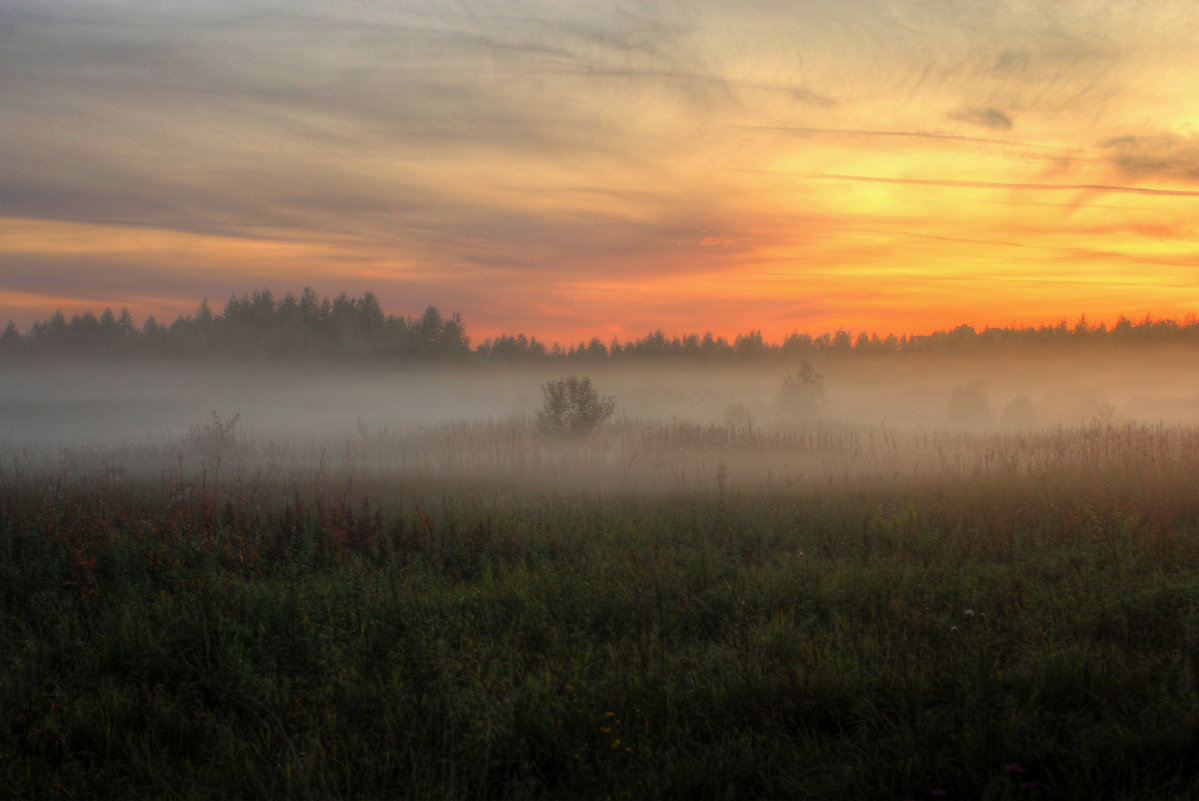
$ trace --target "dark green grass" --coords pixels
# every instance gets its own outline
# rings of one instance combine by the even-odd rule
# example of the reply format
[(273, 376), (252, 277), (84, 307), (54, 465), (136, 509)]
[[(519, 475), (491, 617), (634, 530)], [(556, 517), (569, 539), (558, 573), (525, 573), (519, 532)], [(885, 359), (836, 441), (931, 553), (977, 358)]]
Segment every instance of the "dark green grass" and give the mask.
[(1166, 798), (1199, 796), (1199, 498), (1186, 463), (1176, 469), (1064, 470), (1054, 474), (781, 490), (724, 489), (642, 495), (416, 493), (399, 479), (260, 477), (177, 497), (173, 481), (134, 479), (111, 470), (84, 475), (6, 474), (0, 494), (0, 794), (13, 797), (320, 798)]

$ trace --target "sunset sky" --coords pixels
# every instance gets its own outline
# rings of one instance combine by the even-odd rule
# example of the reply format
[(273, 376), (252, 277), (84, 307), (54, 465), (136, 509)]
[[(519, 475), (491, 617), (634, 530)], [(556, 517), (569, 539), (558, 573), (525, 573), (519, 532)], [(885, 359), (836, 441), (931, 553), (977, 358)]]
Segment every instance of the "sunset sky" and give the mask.
[(944, 0), (656, 0), (652, 2), (508, 1), (0, 0), (0, 324), (126, 305), (137, 321), (191, 314), (203, 297), (219, 312), (229, 296), (255, 290), (376, 293), (389, 314), (418, 314), (429, 304), (461, 313), (474, 342), (500, 332), (523, 332), (553, 341), (712, 331), (728, 337), (757, 327), (774, 340), (794, 330), (920, 333), (968, 322), (976, 327), (1129, 317), (1181, 317), (1199, 309), (1199, 9), (1195, 2)]

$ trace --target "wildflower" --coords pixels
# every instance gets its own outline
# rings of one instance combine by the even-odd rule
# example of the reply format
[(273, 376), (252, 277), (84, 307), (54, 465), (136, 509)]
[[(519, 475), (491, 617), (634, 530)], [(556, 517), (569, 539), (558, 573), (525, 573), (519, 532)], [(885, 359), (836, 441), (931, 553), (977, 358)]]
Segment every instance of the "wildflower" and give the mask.
[(1014, 774), (1022, 774), (1024, 771), (1020, 765), (1015, 763), (1004, 764), (1003, 769), (1005, 773)]

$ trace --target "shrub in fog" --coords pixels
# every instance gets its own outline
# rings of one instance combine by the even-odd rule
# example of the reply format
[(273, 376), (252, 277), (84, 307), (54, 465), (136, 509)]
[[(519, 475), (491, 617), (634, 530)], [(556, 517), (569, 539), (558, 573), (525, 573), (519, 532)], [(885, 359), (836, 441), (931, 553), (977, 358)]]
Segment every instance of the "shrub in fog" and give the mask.
[(977, 381), (973, 381), (956, 387), (951, 391), (949, 402), (949, 417), (952, 422), (959, 423), (979, 423), (986, 422), (991, 416), (991, 407), (982, 383)]
[(735, 428), (749, 427), (752, 423), (752, 415), (751, 411), (747, 406), (737, 403), (730, 403), (725, 410), (725, 423)]
[(566, 435), (585, 434), (595, 429), (614, 415), (616, 404), (614, 396), (602, 396), (593, 387), (589, 378), (570, 376), (549, 381), (542, 385), (543, 403), (537, 414), (537, 425), (543, 432)]
[(219, 461), (220, 457), (233, 446), (236, 440), (235, 430), (240, 420), (240, 412), (228, 420), (224, 420), (213, 410), (210, 420), (205, 424), (191, 427), (185, 440), (194, 447), (208, 460)]
[(1034, 403), (1026, 396), (1020, 396), (1006, 404), (1002, 413), (1002, 422), (1007, 426), (1030, 427), (1036, 424), (1038, 416)]
[(803, 360), (797, 370), (785, 376), (782, 389), (782, 399), (784, 408), (790, 413), (802, 416), (809, 416), (819, 413), (823, 409), (825, 397), (824, 377), (809, 361)]

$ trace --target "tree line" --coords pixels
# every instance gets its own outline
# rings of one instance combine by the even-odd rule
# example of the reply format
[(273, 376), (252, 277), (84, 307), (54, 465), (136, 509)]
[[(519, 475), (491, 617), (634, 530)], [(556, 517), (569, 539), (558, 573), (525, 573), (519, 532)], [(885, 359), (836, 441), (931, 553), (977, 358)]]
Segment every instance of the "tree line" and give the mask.
[(0, 337), (0, 354), (11, 357), (205, 357), (238, 360), (269, 358), (323, 358), (341, 360), (406, 359), (457, 359), (471, 356), (470, 342), (459, 314), (446, 317), (430, 305), (420, 317), (386, 315), (373, 292), (354, 299), (343, 293), (332, 299), (319, 297), (308, 287), (298, 296), (290, 292), (278, 299), (267, 289), (229, 299), (221, 313), (214, 313), (205, 299), (191, 316), (180, 316), (167, 326), (151, 316), (138, 328), (126, 309), (117, 316), (108, 308), (98, 317), (89, 311), (67, 320), (60, 311), (43, 321), (36, 321), (23, 336), (10, 320)]
[(68, 319), (59, 311), (21, 333), (11, 319), (0, 335), (0, 359), (11, 361), (63, 358), (194, 358), (242, 361), (283, 358), (340, 361), (480, 361), (501, 363), (558, 360), (585, 363), (646, 360), (685, 360), (701, 362), (741, 362), (914, 354), (974, 354), (1150, 344), (1199, 344), (1199, 318), (1191, 314), (1181, 321), (1148, 317), (1136, 322), (1121, 316), (1113, 326), (1089, 324), (1084, 315), (1076, 323), (1022, 327), (988, 327), (978, 330), (968, 324), (923, 335), (885, 336), (842, 330), (816, 335), (794, 332), (779, 342), (767, 342), (759, 329), (729, 340), (709, 333), (668, 336), (659, 329), (637, 339), (604, 341), (597, 337), (569, 345), (546, 344), (522, 333), (488, 337), (473, 349), (459, 313), (445, 316), (432, 304), (419, 316), (386, 315), (371, 291), (356, 299), (343, 293), (334, 298), (320, 298), (308, 287), (298, 296), (290, 292), (277, 299), (267, 288), (229, 299), (221, 313), (214, 313), (205, 299), (192, 314), (162, 325), (152, 315), (138, 327), (127, 310), (79, 313)]

